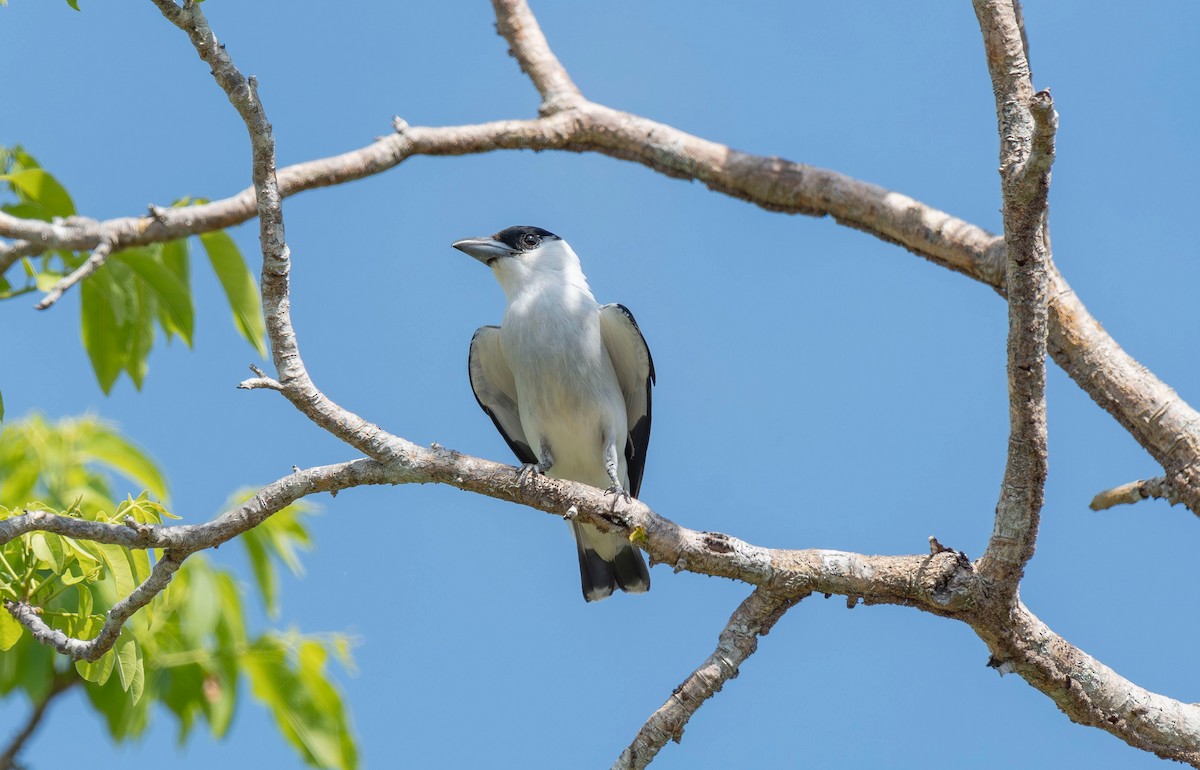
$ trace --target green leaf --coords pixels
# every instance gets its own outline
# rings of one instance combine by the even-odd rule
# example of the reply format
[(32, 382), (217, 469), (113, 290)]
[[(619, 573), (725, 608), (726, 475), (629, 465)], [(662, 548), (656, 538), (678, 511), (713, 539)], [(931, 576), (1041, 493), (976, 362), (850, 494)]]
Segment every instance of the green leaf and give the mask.
[(68, 568), (68, 569), (61, 573), (60, 578), (64, 585), (71, 586), (76, 585), (87, 579), (86, 574), (82, 572), (77, 575)]
[(122, 688), (129, 693), (134, 705), (140, 700), (144, 690), (145, 678), (144, 662), (140, 648), (136, 641), (134, 634), (123, 631), (114, 646), (116, 657), (116, 669)]
[(4, 405), (3, 400), (2, 393), (0, 393), (0, 421), (3, 421), (4, 417)]
[(243, 665), (250, 679), (254, 695), (272, 711), (279, 729), (310, 763), (320, 767), (338, 768), (346, 770), (357, 767), (357, 752), (340, 697), (325, 675), (324, 665), (327, 654), (319, 643), (309, 640), (300, 642), (298, 656), (289, 655), (288, 647), (278, 638), (266, 636), (260, 638), (243, 658)]
[(246, 643), (245, 618), (240, 594), (241, 589), (228, 572), (214, 570), (214, 580), (216, 584), (216, 596), (221, 612), (216, 631), (217, 638), (225, 649), (238, 650), (244, 648)]
[[(107, 680), (103, 686), (86, 686), (84, 690), (95, 711), (102, 716), (112, 738), (119, 741), (138, 736), (147, 728), (149, 716), (149, 699), (134, 700), (131, 695), (136, 685), (131, 679), (128, 692), (119, 676)], [(115, 650), (110, 650), (104, 657), (115, 657)]]
[(135, 570), (128, 551), (120, 546), (98, 543), (94, 545), (100, 553), (114, 580), (116, 591), (118, 598), (124, 598), (131, 594), (136, 587)]
[[(202, 720), (218, 739), (229, 731), (240, 698), (249, 691), (240, 684), (257, 658), (257, 692), (263, 692), (275, 721), (302, 758), (327, 767), (352, 768), (358, 761), (345, 704), (327, 668), (334, 654), (349, 667), (347, 639), (268, 633), (260, 643), (247, 637), (246, 587), (233, 572), (213, 566), (198, 553), (149, 607), (133, 616), (114, 648), (94, 663), (77, 662), (75, 671), (88, 682), (83, 687), (90, 711), (102, 717), (112, 737), (120, 742), (143, 734), (156, 705), (162, 704), (179, 718), (181, 740)], [(141, 522), (161, 522), (168, 511), (153, 497), (166, 494), (166, 481), (150, 457), (110, 426), (92, 416), (51, 422), (36, 414), (5, 426), (0, 435), (0, 501), (0, 519), (11, 517), (13, 505), (52, 511), (83, 520), (114, 522), (127, 515)], [(43, 532), (13, 540), (2, 547), (8, 566), (19, 577), (32, 574), (48, 623), (76, 638), (92, 638), (101, 630), (108, 610), (150, 572), (150, 562), (161, 552), (127, 549)], [(37, 643), (0, 608), (0, 654), (0, 696), (21, 690), (36, 700), (47, 692), (63, 662), (53, 649)], [(299, 551), (311, 542), (298, 507), (291, 505), (263, 524), (259, 546), (272, 570), (283, 563), (297, 570)], [(109, 477), (118, 473), (151, 490), (115, 502)], [(140, 279), (129, 265), (114, 263), (135, 281)], [(59, 580), (47, 580), (49, 569), (58, 567)], [(5, 490), (22, 492), (9, 501)]]
[(200, 648), (209, 643), (219, 621), (222, 608), (211, 570), (207, 567), (192, 569), (194, 565), (189, 561), (187, 578), (188, 584), (186, 612), (182, 612), (178, 619), (181, 635), (189, 646)]
[(30, 545), (35, 556), (53, 572), (60, 573), (64, 566), (64, 555), (62, 542), (60, 536), (54, 533), (36, 532), (29, 536)]
[(139, 281), (130, 287), (130, 296), (134, 299), (130, 307), (133, 312), (129, 326), (129, 348), (125, 369), (137, 390), (141, 390), (148, 368), (147, 359), (154, 342), (155, 332), (154, 324), (157, 316), (158, 304), (143, 282)]
[[(160, 315), (160, 323), (167, 334), (178, 333), (188, 346), (192, 346), (194, 319), (194, 309), (191, 295), (185, 282), (181, 281), (177, 272), (166, 266), (165, 254), (158, 254), (159, 249), (140, 248), (124, 250), (113, 255), (112, 259), (127, 264), (154, 294), (165, 315)], [(186, 250), (184, 255), (186, 272)]]
[(66, 217), (73, 216), (76, 212), (72, 199), (65, 189), (49, 172), (41, 168), (26, 168), (0, 177), (9, 183), (22, 198), (41, 204), (51, 216)]
[(30, 168), (41, 168), (40, 163), (27, 151), (21, 145), (14, 145), (3, 152), (0, 156), (5, 157), (11, 164), (9, 171), (18, 171)]
[(62, 277), (62, 273), (55, 271), (46, 270), (36, 274), (35, 281), (35, 286), (37, 290), (44, 293), (52, 290)]
[(198, 713), (203, 713), (206, 674), (201, 665), (193, 663), (167, 668), (160, 676), (160, 700), (179, 720), (178, 742), (181, 747), (188, 736)]
[[(181, 286), (186, 297), (189, 311), (195, 309), (191, 297), (188, 239), (178, 239), (161, 245), (160, 258), (162, 266)], [(159, 321), (169, 342), (176, 333), (180, 335), (189, 347), (193, 345), (191, 323), (188, 324), (186, 331), (176, 321), (168, 303), (164, 302), (160, 306), (160, 314)]]
[(79, 585), (76, 589), (76, 593), (79, 609), (79, 614), (86, 616), (90, 615), (92, 606), (94, 606), (94, 601), (91, 596), (91, 592), (86, 585)]
[(167, 482), (162, 472), (151, 458), (140, 448), (100, 421), (93, 421), (87, 424), (80, 424), (79, 429), (83, 452), (89, 460), (109, 466), (146, 488), (160, 499), (166, 499), (168, 495)]
[(108, 394), (120, 373), (124, 369), (128, 355), (128, 336), (126, 328), (118, 319), (118, 308), (123, 312), (125, 301), (110, 278), (107, 271), (102, 268), (80, 285), (81, 301), (81, 331), (83, 342), (102, 392)]
[(223, 288), (234, 315), (235, 324), (241, 334), (256, 350), (261, 357), (266, 357), (265, 331), (257, 286), (239, 250), (231, 237), (223, 231), (200, 234), (200, 239), (207, 253), (211, 264)]
[(190, 291), (189, 247), (187, 238), (182, 238), (161, 244), (161, 260), (164, 267), (174, 275), (185, 288)]
[(277, 579), (276, 574), (265, 547), (264, 538), (260, 537), (246, 537), (258, 527), (243, 533), (241, 540), (246, 549), (257, 584), (268, 616), (274, 619), (278, 617), (279, 611), (277, 592)]
[(4, 610), (0, 612), (0, 651), (8, 652), (21, 638), (25, 629), (8, 611)]
[(77, 672), (86, 680), (103, 686), (108, 680), (114, 668), (115, 658), (115, 653), (111, 649), (95, 661), (77, 660), (75, 666)]
[[(279, 612), (277, 591), (278, 581), (273, 560), (277, 559), (285, 564), (293, 574), (299, 576), (304, 573), (297, 550), (311, 548), (312, 540), (301, 519), (310, 509), (302, 503), (293, 503), (270, 517), (254, 528), (245, 532), (240, 539), (247, 550), (253, 572), (269, 617), (277, 617)], [(242, 490), (233, 499), (238, 502), (249, 498), (251, 492)]]
[(66, 0), (67, 4), (73, 9), (77, 11), (81, 10), (78, 4), (78, 0)]

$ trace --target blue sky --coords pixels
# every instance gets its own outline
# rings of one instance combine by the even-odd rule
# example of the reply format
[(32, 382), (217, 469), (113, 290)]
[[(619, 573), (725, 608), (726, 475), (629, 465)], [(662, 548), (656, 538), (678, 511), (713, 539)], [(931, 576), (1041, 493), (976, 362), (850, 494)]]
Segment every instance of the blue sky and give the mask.
[[(993, 291), (832, 221), (774, 214), (628, 163), (591, 155), (511, 152), (463, 158), (416, 158), (381, 176), (288, 199), (283, 210), (294, 259), (293, 312), (302, 352), (314, 380), (336, 401), (405, 438), (509, 462), (509, 451), (472, 398), (464, 369), (474, 328), (499, 321), (504, 299), (491, 274), (448, 244), (517, 223), (544, 226), (573, 243), (599, 301), (621, 301), (634, 311), (652, 349), (659, 377), (643, 500), (684, 526), (729, 532), (759, 545), (921, 553), (930, 534), (975, 558), (987, 544), (1008, 434), (1004, 366), (1005, 306)], [(342, 676), (366, 766), (608, 767), (647, 717), (707, 654), (747, 586), (655, 567), (652, 593), (585, 605), (567, 527), (542, 513), (436, 486), (354, 490), (323, 501), (305, 577), (284, 584), (282, 625), (355, 634), (358, 673)], [(744, 150), (827, 167), (894, 189), (995, 231), (1000, 223), (994, 106), (975, 19), (968, 3), (792, 3), (634, 3), (534, 3), (550, 42), (587, 97)], [(1200, 402), (1195, 291), (1200, 275), (1195, 238), (1198, 5), (1031, 1), (1025, 10), (1036, 86), (1052, 88), (1061, 122), (1051, 198), (1055, 260), (1089, 308), (1126, 349), (1193, 403)], [(1023, 681), (986, 669), (987, 649), (966, 626), (897, 607), (856, 607), (816, 596), (795, 607), (653, 767), (924, 766), (934, 754), (977, 767), (1152, 767), (1160, 762), (1099, 731), (1075, 725)], [(184, 196), (225, 197), (248, 185), (249, 153), (242, 125), (184, 37), (148, 3), (13, 1), (0, 11), (0, 64), (5, 74), (0, 144), (22, 143), (67, 185), (83, 215), (129, 216)], [(208, 2), (204, 10), (241, 70), (257, 76), (283, 164), (349, 151), (388, 131), (392, 114), (426, 126), (534, 116), (537, 94), (506, 54), (488, 3)], [(1051, 627), (1138, 684), (1188, 702), (1200, 700), (1193, 639), (1200, 633), (1195, 567), (1200, 525), (1189, 512), (1157, 502), (1096, 514), (1086, 508), (1095, 491), (1161, 471), (1124, 431), (1055, 367), (1049, 372), (1050, 477), (1040, 539), (1021, 597)], [(78, 292), (43, 314), (24, 299), (0, 305), (0, 381), (10, 419), (36, 409), (54, 417), (91, 411), (113, 420), (161, 461), (172, 483), (171, 506), (191, 522), (211, 518), (234, 488), (354, 456), (272, 393), (235, 391), (256, 354), (236, 336), (211, 275), (199, 270), (196, 348), (158, 345), (142, 393), (123, 380), (107, 398), (98, 391), (78, 339)], [(298, 762), (261, 711), (246, 701), (227, 741), (198, 736), (180, 750), (165, 712), (142, 743), (113, 749), (77, 694), (56, 706), (25, 758), (32, 768), (52, 767), (78, 748), (131, 765), (294, 767)], [(257, 254), (254, 223), (232, 231), (247, 256)], [(4, 702), (0, 716), (10, 726), (26, 706)], [(216, 557), (244, 569), (236, 548)]]

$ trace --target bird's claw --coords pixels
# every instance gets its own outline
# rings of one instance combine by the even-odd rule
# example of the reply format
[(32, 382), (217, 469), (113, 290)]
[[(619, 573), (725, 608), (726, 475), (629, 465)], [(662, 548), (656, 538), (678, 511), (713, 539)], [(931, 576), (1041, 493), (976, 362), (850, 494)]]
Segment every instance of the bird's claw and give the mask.
[(518, 475), (518, 484), (523, 486), (531, 476), (539, 475), (543, 475), (544, 471), (540, 464), (534, 463), (527, 463), (522, 465)]
[(613, 506), (615, 510), (617, 500), (623, 498), (626, 504), (630, 504), (632, 502), (632, 498), (629, 493), (629, 492), (619, 485), (613, 484), (605, 490), (605, 495), (616, 495), (613, 501)]

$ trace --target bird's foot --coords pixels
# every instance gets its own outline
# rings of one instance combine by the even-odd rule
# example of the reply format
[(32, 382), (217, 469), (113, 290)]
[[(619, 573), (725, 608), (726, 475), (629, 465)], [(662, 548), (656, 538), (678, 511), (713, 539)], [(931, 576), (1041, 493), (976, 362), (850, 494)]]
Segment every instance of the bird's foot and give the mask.
[(531, 476), (537, 476), (544, 475), (545, 471), (541, 464), (535, 463), (524, 463), (521, 468), (518, 475), (518, 484), (522, 486), (526, 483)]
[(618, 484), (613, 484), (605, 490), (605, 495), (614, 495), (612, 510), (615, 511), (618, 500), (623, 498), (626, 504), (632, 503), (632, 498), (628, 492), (628, 491)]

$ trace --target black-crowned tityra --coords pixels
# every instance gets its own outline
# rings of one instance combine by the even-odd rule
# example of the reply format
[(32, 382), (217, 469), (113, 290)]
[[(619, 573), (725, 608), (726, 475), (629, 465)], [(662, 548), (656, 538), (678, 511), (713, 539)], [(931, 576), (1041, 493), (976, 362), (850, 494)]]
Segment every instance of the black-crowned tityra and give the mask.
[[(481, 326), (470, 343), (469, 376), (476, 398), (525, 467), (523, 472), (582, 482), (627, 497), (640, 491), (651, 426), (651, 389), (655, 375), (650, 352), (632, 314), (620, 304), (599, 305), (590, 290), (576, 254), (565, 240), (539, 227), (514, 226), (490, 236), (456, 241), (453, 246), (489, 266), (506, 293), (507, 303), (501, 326)], [(648, 591), (651, 579), (642, 556), (624, 535), (602, 532), (587, 524), (571, 522), (577, 544), (584, 598), (593, 601), (605, 598), (617, 588), (630, 592)]]

